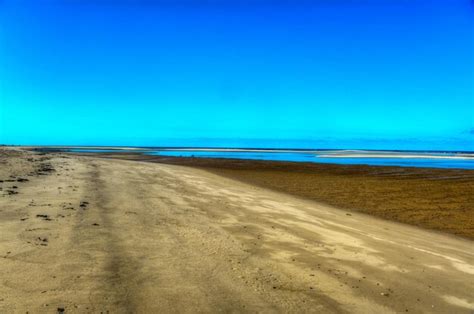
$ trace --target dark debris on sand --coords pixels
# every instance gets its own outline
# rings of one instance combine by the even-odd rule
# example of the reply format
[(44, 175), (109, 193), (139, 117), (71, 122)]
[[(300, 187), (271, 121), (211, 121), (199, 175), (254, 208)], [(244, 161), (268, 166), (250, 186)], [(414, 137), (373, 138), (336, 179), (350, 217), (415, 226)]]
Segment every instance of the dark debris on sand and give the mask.
[(41, 218), (46, 221), (51, 221), (52, 219), (48, 216), (50, 215), (44, 214), (37, 214), (36, 216), (37, 218)]

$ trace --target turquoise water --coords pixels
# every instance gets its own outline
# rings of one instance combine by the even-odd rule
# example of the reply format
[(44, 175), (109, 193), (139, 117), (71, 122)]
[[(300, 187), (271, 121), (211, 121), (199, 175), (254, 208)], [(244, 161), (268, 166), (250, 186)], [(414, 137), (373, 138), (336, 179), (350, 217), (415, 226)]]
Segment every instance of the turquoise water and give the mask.
[(419, 167), (432, 168), (445, 168), (474, 169), (474, 152), (430, 152), (408, 151), (395, 151), (339, 150), (286, 150), (278, 149), (274, 150), (248, 149), (243, 150), (235, 149), (183, 149), (149, 148), (138, 149), (82, 148), (68, 148), (63, 150), (72, 152), (91, 153), (108, 153), (112, 152), (119, 153), (139, 153), (149, 155), (180, 157), (241, 159), (254, 160), (286, 161), (293, 162), (306, 162), (338, 164), (389, 166)]
[(296, 152), (237, 152), (205, 151), (154, 151), (146, 154), (164, 156), (187, 157), (244, 159), (301, 162), (329, 163), (330, 164), (360, 164), (367, 165), (390, 166), (424, 167), (431, 168), (449, 168), (474, 169), (474, 159), (450, 159), (418, 158), (400, 158), (376, 157), (378, 158), (366, 157), (351, 158), (339, 157), (335, 158), (331, 157), (321, 157), (318, 153)]

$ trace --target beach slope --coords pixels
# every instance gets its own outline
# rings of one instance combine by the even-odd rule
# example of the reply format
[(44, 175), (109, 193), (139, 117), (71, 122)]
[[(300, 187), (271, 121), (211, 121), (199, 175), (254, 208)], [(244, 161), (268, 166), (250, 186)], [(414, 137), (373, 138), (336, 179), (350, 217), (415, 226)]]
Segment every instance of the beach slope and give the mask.
[(474, 308), (474, 254), (472, 241), (347, 211), (247, 184), (197, 169), (173, 165), (57, 154), (41, 154), (6, 148), (0, 150), (0, 312), (109, 312), (113, 313), (196, 312), (261, 312), (376, 313), (407, 312), (470, 313)]

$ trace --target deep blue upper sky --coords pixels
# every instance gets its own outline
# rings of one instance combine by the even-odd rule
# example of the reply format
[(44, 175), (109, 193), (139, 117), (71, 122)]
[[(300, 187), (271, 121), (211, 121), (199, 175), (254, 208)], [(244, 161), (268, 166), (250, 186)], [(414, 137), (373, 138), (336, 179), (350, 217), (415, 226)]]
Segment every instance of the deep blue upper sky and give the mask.
[(474, 3), (468, 0), (292, 0), (228, 0), (145, 0), (0, 0), (0, 143), (21, 144), (65, 144), (160, 145), (164, 138), (231, 138), (310, 139), (334, 138), (343, 141), (354, 139), (418, 139), (422, 142), (449, 142), (448, 148), (474, 148), (474, 76), (473, 48), (474, 36)]

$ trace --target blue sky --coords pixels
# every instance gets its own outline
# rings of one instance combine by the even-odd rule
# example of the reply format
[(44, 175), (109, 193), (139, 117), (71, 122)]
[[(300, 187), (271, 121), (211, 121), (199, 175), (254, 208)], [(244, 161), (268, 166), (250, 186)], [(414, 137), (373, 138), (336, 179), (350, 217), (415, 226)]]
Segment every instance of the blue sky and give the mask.
[(466, 0), (427, 1), (381, 0), (296, 0), (292, 1), (156, 0), (135, 1), (127, 0), (0, 0), (0, 142), (11, 144), (91, 144), (114, 145), (160, 145), (166, 139), (193, 139), (200, 138), (331, 139), (342, 142), (359, 141), (418, 139), (422, 148), (429, 148), (426, 143), (450, 143), (447, 148), (474, 148), (472, 131), (474, 127), (474, 49), (473, 2)]

